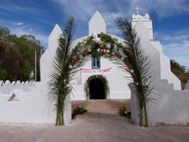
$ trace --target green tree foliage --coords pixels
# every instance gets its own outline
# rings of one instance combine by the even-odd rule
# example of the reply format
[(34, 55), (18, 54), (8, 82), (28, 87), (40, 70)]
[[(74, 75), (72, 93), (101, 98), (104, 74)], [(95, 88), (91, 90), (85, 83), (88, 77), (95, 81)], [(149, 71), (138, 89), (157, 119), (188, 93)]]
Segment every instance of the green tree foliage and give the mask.
[(181, 81), (182, 87), (183, 89), (186, 83), (189, 79), (189, 71), (186, 70), (186, 67), (181, 65), (174, 60), (171, 60), (171, 70)]
[(5, 80), (6, 78), (6, 71), (4, 69), (0, 69), (0, 78), (1, 80)]
[[(43, 48), (40, 44), (38, 40), (36, 40), (34, 36), (30, 35), (24, 35), (20, 37), (10, 34), (10, 32), (8, 28), (0, 27), (0, 80), (20, 80), (25, 81), (29, 79), (30, 73), (34, 70), (35, 54), (35, 50), (37, 53), (37, 65), (39, 71), (39, 59)], [(40, 78), (39, 73), (38, 75), (38, 79), (37, 80), (41, 79)]]
[(1, 38), (5, 38), (9, 36), (10, 34), (10, 32), (8, 28), (4, 27), (0, 27), (0, 36)]

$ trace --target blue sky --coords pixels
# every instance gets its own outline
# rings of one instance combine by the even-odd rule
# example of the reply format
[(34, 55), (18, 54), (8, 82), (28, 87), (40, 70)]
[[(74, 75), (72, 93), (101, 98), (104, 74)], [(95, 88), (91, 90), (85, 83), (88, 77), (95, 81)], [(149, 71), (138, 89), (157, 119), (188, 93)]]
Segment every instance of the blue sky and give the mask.
[(75, 38), (87, 35), (88, 33), (88, 22), (93, 13), (97, 10), (101, 12), (105, 19), (107, 26), (108, 33), (117, 34), (118, 31), (115, 25), (114, 20), (118, 17), (122, 16), (127, 18), (131, 17), (135, 10), (137, 4), (139, 4), (141, 14), (148, 13), (150, 16), (153, 22), (155, 36), (159, 39), (163, 46), (163, 51), (169, 58), (174, 59), (181, 64), (189, 67), (189, 0), (40, 0), (0, 0), (0, 26), (5, 26), (9, 28), (13, 34), (17, 34), (19, 36), (25, 34), (32, 34), (36, 36), (41, 42), (44, 47), (47, 47), (47, 40), (50, 33), (53, 27), (56, 23), (63, 27), (67, 18), (72, 15), (75, 19), (75, 30), (74, 28)]

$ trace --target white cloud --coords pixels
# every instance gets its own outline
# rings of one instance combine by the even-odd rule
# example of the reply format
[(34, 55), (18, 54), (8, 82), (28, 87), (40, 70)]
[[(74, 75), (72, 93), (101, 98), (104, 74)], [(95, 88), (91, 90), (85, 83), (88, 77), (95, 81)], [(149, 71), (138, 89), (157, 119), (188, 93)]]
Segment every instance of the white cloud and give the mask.
[(25, 24), (21, 22), (13, 22), (14, 25), (19, 26), (23, 26)]
[(157, 17), (161, 19), (166, 18), (172, 16), (174, 16), (183, 13), (189, 13), (189, 1), (187, 0), (127, 0), (125, 1), (130, 1), (130, 3), (127, 8), (128, 8), (130, 15), (134, 12), (137, 4), (138, 4), (140, 8), (139, 12), (143, 14), (146, 13), (154, 12), (159, 16)]
[(35, 39), (38, 39), (43, 47), (47, 48), (48, 44), (48, 35), (43, 34), (39, 34), (35, 32), (36, 33), (31, 34), (33, 35), (37, 38)]
[(74, 18), (78, 20), (83, 21), (87, 20), (90, 15), (91, 15), (92, 11), (94, 11), (95, 6), (93, 5), (92, 1), (88, 1), (88, 0), (87, 1), (71, 0), (53, 0), (54, 2), (58, 4), (59, 8), (62, 9), (65, 14), (69, 16), (73, 16)]
[(118, 35), (120, 31), (119, 30), (117, 27), (116, 22), (115, 23), (116, 18), (124, 16), (121, 14), (123, 13), (114, 13), (106, 12), (108, 13), (104, 13), (104, 17), (106, 22), (108, 33)]
[(165, 53), (169, 58), (174, 59), (181, 64), (188, 67), (189, 69), (189, 33), (189, 29), (185, 29), (180, 31), (175, 32), (160, 34), (160, 38), (163, 45), (163, 49)]
[(188, 0), (160, 0), (156, 1), (154, 0), (154, 4), (151, 5), (153, 6), (149, 9), (152, 11), (153, 9), (157, 14), (159, 17), (160, 18), (168, 17), (169, 16), (173, 16), (184, 12), (188, 13), (189, 11), (189, 5)]
[[(132, 2), (126, 2), (125, 0), (121, 0), (118, 2), (115, 0), (107, 1), (109, 0), (51, 0), (56, 3), (58, 7), (62, 10), (64, 18), (65, 18), (65, 15), (72, 16), (73, 16), (76, 21), (77, 22), (81, 24), (83, 23), (87, 23), (92, 15), (94, 14), (96, 10), (99, 10), (102, 14), (105, 20), (107, 25), (108, 33), (115, 34), (119, 32), (115, 24), (115, 21), (117, 17), (127, 17), (133, 12), (129, 12), (129, 10), (127, 7), (128, 4)], [(134, 7), (133, 1), (137, 2), (136, 1), (138, 0), (133, 0), (131, 5)], [(131, 10), (132, 11), (133, 11), (132, 7)]]
[[(83, 22), (87, 23), (90, 17), (96, 10), (100, 10), (102, 13), (105, 19), (108, 28), (107, 28), (109, 33), (113, 34), (117, 34), (119, 32), (115, 24), (115, 19), (120, 16), (129, 18), (136, 10), (136, 5), (139, 4), (141, 14), (155, 12), (158, 16), (159, 19), (163, 19), (167, 17), (173, 16), (184, 13), (189, 13), (189, 4), (188, 0), (118, 0), (64, 0), (51, 0), (57, 4), (64, 14), (62, 15), (70, 15), (74, 16), (75, 20), (80, 23)], [(168, 57), (174, 59), (180, 63), (184, 65), (189, 67), (189, 29), (173, 33), (166, 33), (162, 35), (160, 35), (162, 43), (163, 43), (164, 47), (164, 51)]]
[(97, 10), (99, 10), (103, 15), (107, 24), (108, 30), (108, 32), (112, 34), (112, 33), (116, 34), (118, 32), (117, 28), (114, 23), (116, 18), (119, 17), (125, 17), (129, 18), (136, 10), (136, 7), (138, 3), (140, 7), (140, 13), (143, 14), (147, 12), (147, 13), (154, 12), (158, 15), (159, 19), (162, 19), (170, 16), (174, 16), (175, 14), (179, 14), (183, 12), (185, 12), (189, 13), (189, 5), (188, 0), (118, 0), (68, 0), (50, 0), (55, 3), (60, 10), (62, 10), (65, 19), (65, 15), (72, 16), (74, 17), (77, 22), (83, 22), (87, 23), (91, 15)]
[(37, 39), (38, 39), (43, 46), (47, 47), (48, 36), (45, 34), (40, 34), (40, 32), (36, 30), (35, 30), (29, 25), (27, 25), (21, 22), (12, 22), (13, 25), (16, 25), (14, 26), (10, 25), (6, 25), (10, 30), (12, 34), (16, 34), (17, 36), (21, 36), (25, 34), (27, 35), (30, 34), (35, 36), (36, 38)]
[(112, 13), (114, 10), (116, 14), (117, 12), (115, 11), (119, 11), (119, 13), (123, 14), (126, 16), (130, 15), (130, 17), (133, 12), (135, 12), (136, 6), (138, 3), (140, 7), (140, 11), (143, 13), (148, 12), (156, 12), (160, 19), (169, 16), (174, 16), (175, 14), (179, 14), (183, 12), (189, 12), (189, 4), (188, 0), (118, 0), (120, 1), (114, 0), (51, 0), (56, 3), (57, 3), (60, 8), (66, 13), (64, 14), (70, 14), (77, 18), (78, 19), (82, 20), (86, 20), (93, 12), (97, 10), (101, 10), (103, 12), (108, 12)]
[(59, 8), (62, 9), (63, 13), (66, 15), (70, 15), (74, 16), (77, 20), (81, 21), (85, 21), (89, 19), (92, 14), (97, 10), (101, 11), (104, 15), (104, 13), (118, 14), (117, 10), (118, 11), (119, 11), (120, 16), (122, 15), (126, 15), (130, 14), (129, 12), (130, 10), (132, 14), (133, 10), (136, 5), (137, 0), (132, 0), (132, 2), (129, 0), (119, 0), (119, 2), (116, 0), (110, 0), (112, 1), (104, 0), (51, 0), (56, 3)]
[(14, 1), (3, 1), (5, 2), (1, 2), (0, 7), (1, 14), (2, 14), (6, 15), (8, 13), (19, 14), (17, 13), (24, 14), (22, 13), (26, 14), (30, 14), (34, 16), (34, 15), (45, 14), (45, 11), (40, 8), (40, 5), (35, 5), (37, 4), (31, 1), (22, 1), (18, 2)]

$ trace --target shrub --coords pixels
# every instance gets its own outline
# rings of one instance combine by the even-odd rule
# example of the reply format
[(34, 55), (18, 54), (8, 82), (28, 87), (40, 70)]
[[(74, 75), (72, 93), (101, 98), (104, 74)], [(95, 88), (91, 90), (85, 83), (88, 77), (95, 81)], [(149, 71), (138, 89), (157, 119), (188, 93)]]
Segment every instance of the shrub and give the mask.
[(131, 112), (124, 106), (122, 107), (120, 107), (119, 110), (119, 115), (123, 116), (124, 117), (131, 118)]
[(87, 110), (82, 107), (78, 106), (73, 110), (72, 115), (72, 119), (75, 119), (76, 115), (83, 114), (87, 112)]

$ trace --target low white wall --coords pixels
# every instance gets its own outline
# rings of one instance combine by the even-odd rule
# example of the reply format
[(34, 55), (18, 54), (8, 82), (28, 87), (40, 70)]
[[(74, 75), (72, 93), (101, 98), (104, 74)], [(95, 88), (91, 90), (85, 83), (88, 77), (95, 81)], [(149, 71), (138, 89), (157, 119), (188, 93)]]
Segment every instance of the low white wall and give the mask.
[(25, 90), (27, 90), (31, 88), (31, 86), (34, 86), (35, 84), (35, 82), (33, 81), (19, 82), (21, 81), (12, 81), (12, 82), (8, 80), (7, 81), (3, 82), (5, 81), (0, 81), (1, 82), (0, 89), (0, 93), (5, 94), (11, 93), (11, 91), (18, 88), (24, 91)]
[[(156, 90), (153, 90), (158, 94), (151, 93), (150, 97), (154, 99), (149, 102), (148, 103), (147, 107), (148, 113), (149, 125), (153, 126), (158, 125), (188, 125), (189, 123), (189, 109), (188, 111), (189, 105), (189, 90), (187, 90), (177, 91), (173, 90), (173, 85), (168, 84), (168, 80), (161, 80), (157, 85)], [(136, 95), (137, 95), (137, 93), (135, 87), (131, 84), (130, 83), (131, 93), (131, 107), (131, 121), (138, 125), (139, 125), (139, 113)]]
[(134, 27), (137, 33), (141, 40), (140, 43), (146, 54), (149, 58), (151, 62), (152, 81), (151, 84), (154, 89), (153, 92), (150, 97), (155, 100), (153, 102), (149, 102), (148, 107), (150, 125), (156, 125), (160, 123), (169, 124), (185, 124), (189, 123), (189, 91), (185, 90), (180, 90), (181, 88), (180, 82), (175, 75), (171, 72), (170, 67), (170, 62), (168, 58), (164, 55), (163, 55), (160, 43), (155, 42), (149, 38), (148, 30), (145, 27), (142, 22), (143, 21), (139, 19), (135, 24)]
[(149, 116), (150, 114), (151, 125), (166, 124), (181, 124), (185, 125), (189, 123), (189, 109), (188, 111), (189, 105), (189, 90), (183, 90), (177, 91), (173, 90), (173, 86), (171, 86), (168, 84), (161, 82), (160, 83), (158, 86), (158, 94), (152, 94), (152, 97), (155, 98), (154, 103), (150, 103), (149, 110), (150, 111)]
[[(166, 56), (164, 55), (162, 51), (162, 47), (160, 43), (157, 41), (155, 41), (159, 43), (160, 44), (155, 43), (157, 44), (153, 44), (156, 42), (151, 41), (152, 45), (154, 45), (155, 48), (159, 51), (160, 57), (160, 67), (161, 75), (161, 79), (167, 79), (169, 83), (173, 84), (174, 89), (177, 90), (181, 90), (181, 83), (179, 79), (171, 72), (171, 68), (170, 59)], [(158, 50), (159, 49), (161, 50)]]
[[(175, 90), (181, 90), (181, 85), (180, 81), (171, 71), (170, 64), (170, 60), (164, 55), (162, 51), (162, 47), (159, 41), (152, 39), (148, 28), (146, 26), (146, 22), (151, 23), (151, 21), (150, 19), (146, 19), (146, 17), (138, 16), (138, 17), (136, 16), (133, 23), (133, 26), (137, 33), (137, 34), (141, 40), (141, 44), (144, 49), (145, 49), (147, 54), (151, 59), (153, 65), (154, 65), (152, 69), (153, 71), (154, 73), (155, 71), (156, 77), (158, 74), (158, 79), (167, 79), (169, 83), (173, 84)], [(144, 21), (145, 19), (145, 23)], [(160, 74), (160, 78), (159, 76)]]
[[(49, 123), (54, 124), (55, 122), (55, 111), (53, 103), (49, 103), (49, 101), (48, 96), (44, 95), (41, 88), (41, 83), (39, 82), (35, 82), (34, 84), (26, 85), (27, 89), (23, 89), (22, 87), (15, 88), (9, 92), (7, 93), (2, 93), (1, 90), (1, 86), (0, 89), (0, 105), (1, 103), (0, 112), (0, 123), (43, 123), (41, 124)], [(17, 99), (12, 101), (8, 101), (11, 96), (13, 93), (15, 94)]]

